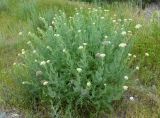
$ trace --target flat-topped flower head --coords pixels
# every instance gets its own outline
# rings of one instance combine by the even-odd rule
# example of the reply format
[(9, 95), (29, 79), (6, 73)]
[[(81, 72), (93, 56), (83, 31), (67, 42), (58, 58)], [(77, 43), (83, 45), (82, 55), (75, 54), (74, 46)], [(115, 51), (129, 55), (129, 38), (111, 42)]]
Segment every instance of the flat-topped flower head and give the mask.
[(128, 90), (128, 86), (123, 86), (124, 91), (125, 90)]
[(91, 86), (91, 82), (89, 80), (87, 83), (87, 87), (90, 87)]
[(112, 20), (113, 23), (116, 23), (116, 20)]
[(41, 67), (42, 66), (47, 64), (45, 63), (47, 62), (44, 61), (40, 62)]
[(106, 54), (102, 54), (104, 53), (100, 54), (100, 57), (103, 58), (107, 55)]
[(84, 46), (87, 46), (87, 43), (83, 43)]
[(133, 55), (130, 53), (128, 53), (128, 57), (131, 57)]
[(66, 49), (61, 50), (65, 53), (66, 51)]
[(132, 96), (128, 99), (130, 99), (130, 101), (134, 101), (134, 97)]
[(80, 50), (84, 48), (83, 46), (79, 46), (78, 49)]
[(46, 63), (50, 63), (50, 60), (47, 60)]
[(136, 66), (136, 70), (139, 70), (139, 66)]
[(82, 32), (80, 31), (82, 30), (78, 30), (78, 33)]
[(127, 19), (124, 19), (124, 22), (127, 22)]
[(29, 30), (28, 35), (31, 36), (31, 32)]
[(124, 36), (127, 34), (126, 31), (122, 31), (121, 34)]
[(127, 80), (128, 80), (128, 76), (124, 76), (124, 79)]
[(43, 84), (44, 86), (48, 85), (48, 81), (44, 81)]
[(109, 37), (107, 35), (103, 37), (106, 39)]
[(19, 32), (18, 35), (20, 36), (24, 33), (21, 32)]
[(82, 69), (80, 68), (75, 69), (80, 73), (82, 72)]
[(140, 24), (138, 24), (134, 27), (137, 29), (141, 28), (143, 26)]
[(25, 54), (25, 50), (23, 48), (21, 54), (24, 55)]
[(34, 50), (33, 49), (33, 53), (36, 53), (38, 51)]
[(14, 61), (13, 65), (17, 65), (16, 64)]
[(108, 12), (110, 11), (106, 9), (103, 11)]
[(60, 37), (60, 34), (54, 34), (55, 37)]
[(52, 20), (52, 24), (55, 24), (54, 20), (53, 22)]
[(133, 55), (133, 58), (136, 58), (136, 55)]
[(148, 58), (149, 54), (150, 53), (145, 53), (145, 57), (146, 55)]
[(101, 59), (102, 59), (107, 55), (103, 53), (98, 53), (94, 56)]
[(101, 17), (102, 20), (106, 18), (102, 17)]
[(124, 48), (125, 47), (128, 45), (125, 43), (120, 43), (119, 46), (120, 47)]

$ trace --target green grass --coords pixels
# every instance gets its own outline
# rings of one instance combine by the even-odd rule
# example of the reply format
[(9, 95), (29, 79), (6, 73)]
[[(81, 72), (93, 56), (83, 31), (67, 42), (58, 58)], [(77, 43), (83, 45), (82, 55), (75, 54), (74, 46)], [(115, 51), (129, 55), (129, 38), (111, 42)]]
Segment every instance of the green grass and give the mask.
[[(83, 4), (76, 2), (69, 2), (65, 0), (36, 0), (32, 7), (28, 5), (24, 5), (24, 1), (14, 0), (2, 0), (0, 4), (0, 84), (0, 89), (0, 93), (5, 93), (5, 97), (4, 94), (0, 95), (0, 104), (19, 108), (24, 110), (21, 111), (26, 111), (27, 109), (31, 110), (31, 108), (27, 108), (27, 105), (23, 107), (20, 103), (23, 101), (18, 102), (17, 98), (14, 97), (13, 91), (20, 91), (15, 86), (14, 82), (11, 75), (9, 73), (11, 69), (13, 64), (17, 59), (17, 55), (20, 50), (25, 47), (24, 40), (23, 36), (19, 36), (18, 34), (21, 30), (25, 35), (28, 31), (32, 31), (36, 29), (36, 27), (42, 25), (37, 22), (38, 18), (36, 17), (42, 16), (47, 18), (50, 20), (48, 17), (50, 13), (56, 13), (55, 11), (60, 9), (66, 12), (67, 16), (71, 16), (74, 12), (74, 8), (83, 6), (87, 9), (89, 7), (96, 7), (96, 5)], [(121, 102), (116, 103), (115, 106), (118, 104), (117, 110), (112, 113), (111, 117), (116, 117), (115, 115), (126, 111), (127, 117), (133, 117), (137, 118), (141, 117), (148, 118), (154, 117), (152, 118), (160, 117), (160, 104), (159, 100), (160, 96), (160, 79), (159, 81), (160, 73), (160, 27), (158, 22), (156, 21), (153, 23), (145, 21), (143, 10), (139, 17), (138, 11), (139, 11), (136, 7), (129, 4), (121, 3), (109, 5), (102, 6), (106, 9), (109, 9), (112, 14), (113, 14), (113, 19), (115, 19), (114, 17), (121, 18), (132, 18), (135, 23), (139, 23), (143, 24), (143, 30), (137, 34), (137, 38), (132, 53), (137, 55), (137, 61), (141, 61), (138, 58), (146, 53), (147, 51), (150, 55), (146, 61), (143, 61), (140, 67), (140, 72), (136, 75), (135, 80), (139, 78), (139, 82), (131, 83), (130, 87), (134, 89), (129, 89), (125, 96), (130, 95), (137, 96), (138, 102), (126, 102), (126, 98)], [(32, 15), (32, 11), (36, 11), (37, 15)], [(118, 16), (114, 16), (115, 13)], [(153, 18), (156, 20), (156, 17)]]

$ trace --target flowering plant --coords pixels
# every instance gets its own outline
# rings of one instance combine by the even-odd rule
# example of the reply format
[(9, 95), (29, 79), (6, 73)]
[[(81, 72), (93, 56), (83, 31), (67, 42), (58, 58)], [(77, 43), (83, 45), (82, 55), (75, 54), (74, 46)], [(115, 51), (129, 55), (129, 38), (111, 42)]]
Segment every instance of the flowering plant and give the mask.
[[(100, 112), (105, 112), (112, 109), (113, 102), (121, 99), (124, 92), (128, 89), (127, 82), (130, 77), (131, 70), (128, 66), (132, 54), (129, 53), (133, 42), (134, 37), (131, 31), (127, 31), (127, 26), (133, 21), (126, 19), (125, 21), (116, 19), (114, 20), (110, 18), (111, 15), (108, 10), (98, 9), (88, 9), (88, 11), (78, 9), (73, 17), (67, 17), (63, 11), (54, 16), (53, 21), (48, 23), (44, 18), (40, 17), (40, 19), (44, 24), (46, 30), (42, 30), (38, 26), (37, 30), (38, 34), (28, 32), (29, 40), (27, 41), (28, 49), (22, 49), (20, 56), (22, 60), (19, 64), (14, 63), (15, 69), (15, 74), (18, 81), (20, 81), (21, 87), (26, 90), (28, 97), (31, 101), (40, 106), (44, 106), (52, 110), (51, 115), (54, 117), (66, 116), (67, 117), (76, 117), (77, 115), (80, 117), (91, 117), (96, 114), (96, 118)], [(138, 30), (141, 26), (141, 25), (135, 26)]]

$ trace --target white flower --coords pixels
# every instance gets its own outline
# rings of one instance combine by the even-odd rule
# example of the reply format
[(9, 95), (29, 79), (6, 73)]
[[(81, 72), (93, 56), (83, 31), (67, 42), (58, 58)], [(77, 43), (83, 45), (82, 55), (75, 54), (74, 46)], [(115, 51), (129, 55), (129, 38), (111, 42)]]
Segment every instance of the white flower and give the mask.
[(104, 17), (101, 17), (101, 19), (104, 19)]
[(41, 66), (47, 64), (45, 63), (47, 62), (44, 61), (40, 62), (40, 64)]
[(50, 60), (47, 60), (46, 63), (50, 63)]
[(27, 43), (28, 45), (31, 44), (31, 41), (28, 41)]
[(14, 61), (13, 65), (17, 65), (16, 64)]
[(95, 22), (94, 22), (91, 24), (95, 25)]
[(33, 53), (36, 53), (36, 50), (33, 50)]
[(128, 33), (132, 33), (132, 31), (128, 31)]
[(53, 22), (52, 20), (52, 24), (55, 24), (54, 20)]
[(103, 85), (106, 86), (106, 83)]
[(145, 53), (145, 57), (146, 55), (148, 58), (149, 54), (150, 53)]
[(127, 22), (127, 19), (124, 19), (124, 22)]
[(78, 49), (81, 49), (79, 50), (83, 49), (83, 46), (79, 46)]
[(50, 46), (45, 47), (48, 49), (50, 49)]
[(18, 57), (19, 56), (22, 54), (18, 53)]
[(31, 32), (28, 32), (28, 35), (31, 35)]
[(82, 30), (78, 30), (78, 33), (82, 32), (80, 31)]
[(105, 10), (103, 11), (108, 12), (110, 11), (105, 9)]
[(79, 14), (77, 11), (76, 15), (80, 15)]
[(43, 84), (44, 86), (48, 84), (48, 81), (44, 81)]
[(124, 76), (124, 79), (127, 80), (128, 80), (128, 76)]
[(36, 60), (35, 58), (35, 62), (39, 62)]
[(122, 31), (121, 33), (123, 36), (127, 34), (126, 31)]
[(128, 90), (128, 86), (123, 86), (124, 91), (125, 90)]
[(45, 18), (41, 17), (38, 18), (43, 21), (45, 20)]
[(20, 116), (20, 115), (16, 113), (12, 113), (11, 116), (11, 118), (19, 118)]
[(22, 50), (22, 54), (24, 55), (25, 54), (25, 50), (23, 48)]
[(128, 56), (131, 57), (133, 55), (130, 53), (128, 53)]
[(59, 34), (54, 34), (55, 37), (59, 37), (61, 35)]
[(80, 68), (75, 69), (80, 73), (81, 71), (82, 73), (82, 69)]
[(139, 70), (139, 66), (136, 66), (136, 70)]
[(115, 21), (117, 20), (112, 20), (113, 23), (117, 22)]
[(26, 84), (28, 82), (23, 81), (25, 82), (22, 82), (22, 84)]
[(84, 46), (87, 46), (87, 43), (83, 43)]
[(136, 55), (133, 55), (133, 58), (136, 58)]
[(103, 58), (107, 55), (105, 54), (103, 54), (103, 53), (99, 55), (102, 59)]
[(22, 32), (17, 33), (19, 34), (20, 37), (22, 34)]
[(127, 44), (125, 43), (121, 43), (120, 42), (119, 47), (123, 47), (122, 48), (127, 46)]
[(49, 26), (49, 29), (52, 30), (52, 26)]
[(66, 49), (61, 50), (65, 53), (66, 51)]
[(91, 86), (91, 82), (89, 80), (87, 83), (88, 88), (89, 87)]
[(103, 37), (106, 39), (109, 37), (107, 35)]
[(138, 24), (134, 27), (137, 29), (141, 28), (143, 26), (140, 24)]
[(134, 97), (131, 96), (129, 99), (132, 101), (134, 101)]
[(23, 81), (22, 84), (29, 84), (31, 83), (27, 81)]

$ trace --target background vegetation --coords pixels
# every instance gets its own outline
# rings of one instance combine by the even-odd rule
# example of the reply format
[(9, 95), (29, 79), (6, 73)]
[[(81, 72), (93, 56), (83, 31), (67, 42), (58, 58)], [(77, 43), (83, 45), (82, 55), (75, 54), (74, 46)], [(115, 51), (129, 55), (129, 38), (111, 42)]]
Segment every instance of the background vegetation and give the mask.
[[(64, 10), (68, 16), (72, 16), (76, 10), (73, 9), (83, 7), (87, 9), (91, 7), (92, 9), (93, 7), (98, 8), (95, 5), (63, 0), (46, 0), (45, 2), (42, 0), (37, 0), (30, 6), (31, 1), (7, 0), (1, 0), (0, 3), (0, 84), (0, 102), (1, 106), (7, 106), (7, 108), (16, 108), (23, 111), (27, 116), (27, 112), (33, 113), (33, 108), (28, 107), (28, 104), (24, 103), (21, 99), (21, 93), (22, 89), (19, 89), (11, 74), (9, 74), (13, 66), (13, 63), (17, 61), (17, 54), (26, 46), (24, 41), (25, 34), (27, 35), (28, 31), (35, 31), (38, 26), (43, 28), (43, 24), (38, 20), (39, 16), (45, 17), (48, 21), (52, 18), (53, 11)], [(160, 104), (159, 100), (160, 90), (160, 83), (159, 79), (160, 75), (160, 54), (159, 50), (160, 46), (160, 25), (158, 19), (158, 13), (155, 12), (151, 20), (145, 20), (144, 12), (140, 10), (140, 15), (139, 13), (139, 9), (129, 3), (114, 3), (109, 5), (104, 4), (101, 9), (109, 9), (113, 17), (124, 19), (127, 18), (132, 18), (135, 24), (140, 23), (143, 25), (143, 30), (137, 34), (136, 41), (132, 54), (135, 54), (137, 57), (136, 61), (138, 62), (141, 61), (140, 69), (132, 83), (130, 83), (128, 92), (126, 92), (122, 101), (117, 103), (114, 107), (118, 109), (112, 111), (110, 115), (113, 116), (118, 114), (125, 115), (128, 117), (133, 117), (137, 118), (142, 117), (150, 118), (151, 117), (155, 118), (160, 116)], [(150, 55), (147, 60), (141, 60), (141, 56), (145, 54), (147, 51)], [(130, 95), (134, 96), (136, 100), (134, 102), (130, 102), (128, 99), (129, 94)], [(24, 35), (18, 35), (21, 31)], [(40, 110), (36, 110), (38, 116)]]

